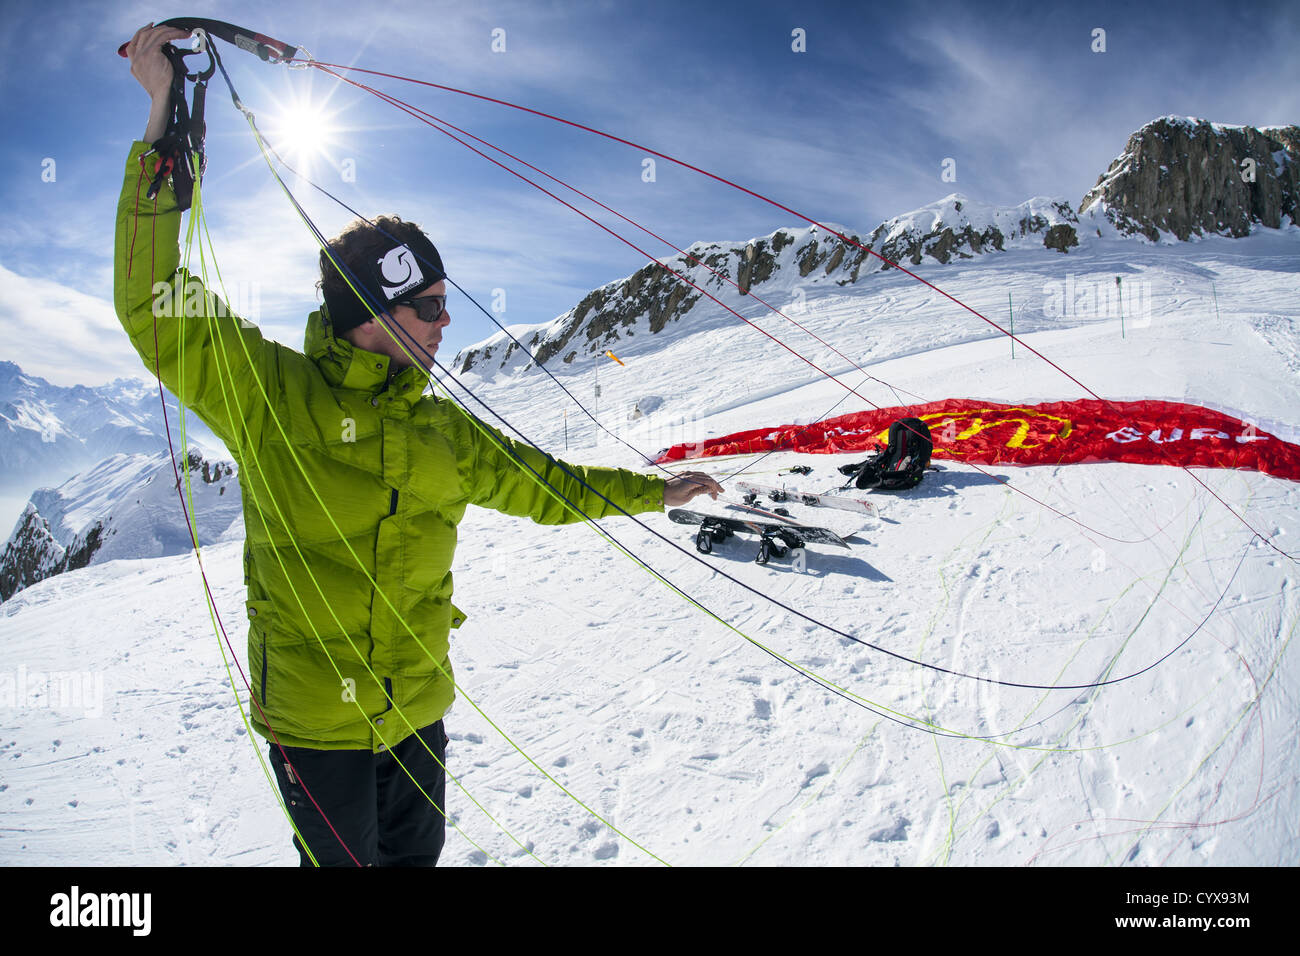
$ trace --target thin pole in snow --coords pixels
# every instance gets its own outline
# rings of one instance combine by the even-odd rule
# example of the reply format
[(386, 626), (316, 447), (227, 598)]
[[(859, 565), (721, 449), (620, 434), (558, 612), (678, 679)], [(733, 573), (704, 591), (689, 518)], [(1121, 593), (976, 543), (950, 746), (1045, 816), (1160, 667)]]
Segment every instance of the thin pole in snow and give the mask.
[(1120, 314), (1121, 324), (1121, 337), (1126, 338), (1123, 311), (1121, 276), (1116, 275), (1117, 292), (1117, 296)]
[(1011, 349), (1011, 356), (1013, 360), (1015, 356), (1014, 351), (1015, 340), (1014, 339), (1014, 311), (1012, 301), (1012, 295), (1009, 289), (1008, 294), (1008, 298), (1010, 317)]

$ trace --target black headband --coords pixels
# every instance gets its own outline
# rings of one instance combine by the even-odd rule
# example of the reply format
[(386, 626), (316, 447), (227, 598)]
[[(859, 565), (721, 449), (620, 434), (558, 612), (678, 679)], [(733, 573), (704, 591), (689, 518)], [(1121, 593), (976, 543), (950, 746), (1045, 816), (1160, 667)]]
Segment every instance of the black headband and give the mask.
[(412, 297), (447, 277), (438, 250), (423, 234), (409, 241), (395, 244), (382, 254), (362, 264), (354, 277), (360, 284), (360, 290), (368, 301), (364, 302), (348, 289), (343, 294), (325, 295), (325, 303), (333, 330), (336, 336), (373, 319), (369, 304), (385, 308), (395, 302)]

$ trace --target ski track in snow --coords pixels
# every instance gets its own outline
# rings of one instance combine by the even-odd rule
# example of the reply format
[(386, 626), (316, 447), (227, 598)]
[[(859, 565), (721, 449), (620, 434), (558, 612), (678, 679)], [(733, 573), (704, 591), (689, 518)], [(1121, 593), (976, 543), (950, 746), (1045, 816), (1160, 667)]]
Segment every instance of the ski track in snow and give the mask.
[[(582, 809), (517, 753), (463, 697), (471, 697), (529, 757), (614, 826), (670, 864), (929, 865), (1279, 865), (1297, 860), (1300, 675), (1290, 642), (1300, 618), (1296, 564), (1266, 546), (1180, 469), (1111, 464), (986, 469), (1085, 525), (1070, 523), (968, 466), (946, 462), (916, 490), (881, 498), (883, 521), (790, 505), (802, 521), (861, 530), (851, 552), (810, 547), (803, 574), (786, 560), (754, 565), (755, 539), (730, 539), (696, 561), (691, 531), (654, 514), (640, 518), (684, 553), (626, 519), (601, 522), (631, 550), (748, 637), (871, 704), (876, 715), (814, 685), (669, 591), (584, 527), (547, 528), (473, 508), (460, 528), (457, 601), (470, 615), (452, 641), (462, 696), (448, 716), (448, 766), (481, 804), (546, 864), (651, 865), (655, 860)], [(289, 831), (237, 713), (193, 556), (111, 562), (44, 581), (0, 606), (0, 672), (11, 692), (0, 712), (0, 861), (13, 865), (295, 865)], [(1297, 433), (1296, 239), (1270, 233), (1168, 246), (1096, 242), (1066, 256), (1022, 250), (917, 271), (1002, 324), (1008, 288), (1017, 304), (1016, 331), (1105, 398), (1162, 397), (1239, 411)], [(636, 335), (618, 351), (627, 368), (601, 368), (601, 417), (639, 450), (869, 407), (742, 325), (700, 307), (697, 334), (664, 341)], [(845, 288), (813, 288), (798, 319), (893, 386), (922, 396), (1029, 401), (1082, 397), (1079, 388), (951, 302), (891, 270)], [(563, 451), (563, 394), (533, 373), (465, 381), (532, 439), (575, 463), (640, 464), (570, 406), (568, 452)], [(1300, 549), (1300, 487), (1256, 473), (1201, 470), (1197, 476), (1286, 552)], [(1117, 319), (1044, 316), (1046, 281), (1109, 281), (1148, 282), (1154, 310), (1119, 332)], [(451, 816), (483, 850), (449, 829), (445, 865), (535, 864), (449, 781)], [(1198, 633), (1151, 672), (1108, 687), (1051, 692), (999, 686), (914, 667), (796, 617), (762, 598), (765, 594), (882, 648), (949, 669), (1023, 683), (1086, 683), (1136, 672)], [(246, 653), (240, 540), (206, 548), (203, 563), (238, 658)], [(798, 462), (816, 470), (791, 484), (826, 489), (847, 457), (777, 454), (756, 466), (756, 481)], [(848, 364), (770, 315), (758, 321), (837, 374)], [(54, 672), (76, 675), (82, 694), (24, 693), (16, 681)], [(590, 365), (556, 370), (584, 401), (592, 397)], [(663, 398), (653, 414), (629, 424), (626, 411), (644, 395)], [(878, 405), (902, 404), (887, 387), (867, 382), (858, 390)], [(726, 476), (750, 458), (693, 464)], [(937, 737), (886, 719), (892, 716), (942, 729)], [(722, 569), (760, 592), (740, 590), (713, 572)]]

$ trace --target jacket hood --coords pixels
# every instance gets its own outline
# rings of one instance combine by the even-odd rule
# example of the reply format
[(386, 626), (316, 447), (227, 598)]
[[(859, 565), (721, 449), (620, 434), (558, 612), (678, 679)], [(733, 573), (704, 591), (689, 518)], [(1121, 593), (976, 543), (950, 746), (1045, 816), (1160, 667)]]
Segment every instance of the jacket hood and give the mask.
[(385, 355), (361, 349), (345, 339), (335, 337), (326, 308), (322, 308), (309, 316), (304, 336), (304, 353), (314, 361), (330, 386), (377, 393), (395, 385), (402, 386), (396, 391), (405, 392), (419, 382), (418, 396), (427, 380), (424, 370), (415, 366), (401, 370), (389, 380), (390, 358)]

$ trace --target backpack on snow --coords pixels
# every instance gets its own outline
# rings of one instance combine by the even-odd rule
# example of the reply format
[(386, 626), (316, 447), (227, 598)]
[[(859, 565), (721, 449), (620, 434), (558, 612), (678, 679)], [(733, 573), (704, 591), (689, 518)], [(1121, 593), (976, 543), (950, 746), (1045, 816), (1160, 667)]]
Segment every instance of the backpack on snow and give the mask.
[(888, 490), (909, 489), (919, 484), (931, 460), (933, 445), (929, 427), (919, 418), (908, 418), (894, 422), (889, 428), (887, 445), (874, 456), (862, 462), (841, 467), (840, 472), (852, 476), (852, 482), (858, 489), (877, 488)]

